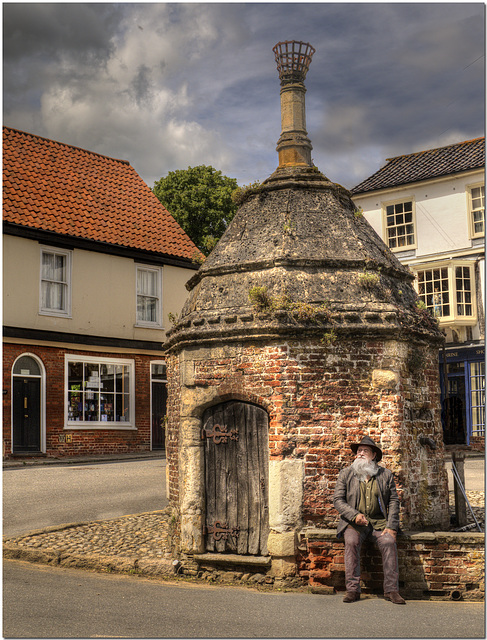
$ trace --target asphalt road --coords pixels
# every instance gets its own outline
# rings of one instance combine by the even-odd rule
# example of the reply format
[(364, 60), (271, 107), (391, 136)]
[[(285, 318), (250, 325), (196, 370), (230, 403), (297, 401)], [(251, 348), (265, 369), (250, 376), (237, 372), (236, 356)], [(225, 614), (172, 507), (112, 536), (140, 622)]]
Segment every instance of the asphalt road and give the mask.
[[(3, 470), (3, 535), (15, 535), (39, 528), (73, 522), (107, 519), (129, 514), (162, 509), (167, 505), (165, 482), (166, 459), (161, 458), (90, 464), (63, 464), (7, 468)], [(484, 491), (484, 472), (485, 464), (483, 458), (465, 460), (465, 485), (467, 491)], [(447, 462), (450, 489), (453, 489), (451, 464)]]
[(108, 519), (130, 514), (163, 509), (167, 506), (166, 491), (165, 458), (106, 463), (76, 465), (74, 464), (8, 468), (3, 470), (3, 535), (15, 535), (39, 528), (74, 522)]
[(379, 598), (365, 599), (352, 604), (342, 603), (342, 595), (314, 595), (302, 593), (265, 593), (237, 587), (209, 587), (190, 584), (168, 584), (160, 581), (121, 575), (103, 575), (72, 569), (51, 568), (10, 560), (4, 562), (4, 616), (3, 637), (8, 638), (71, 638), (119, 637), (124, 638), (443, 638), (484, 638), (484, 603), (410, 601), (404, 606), (398, 606)]

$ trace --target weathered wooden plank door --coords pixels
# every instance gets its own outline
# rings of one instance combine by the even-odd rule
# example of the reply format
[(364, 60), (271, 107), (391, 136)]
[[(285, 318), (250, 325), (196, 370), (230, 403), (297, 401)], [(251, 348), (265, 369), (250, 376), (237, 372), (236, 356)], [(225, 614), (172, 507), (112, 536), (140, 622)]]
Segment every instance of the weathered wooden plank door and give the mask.
[(269, 530), (268, 507), (268, 463), (269, 457), (268, 434), (268, 416), (265, 410), (253, 404), (231, 401), (210, 408), (204, 413), (202, 435), (205, 441), (206, 526), (206, 549), (211, 552), (259, 555), (267, 555), (267, 541)]

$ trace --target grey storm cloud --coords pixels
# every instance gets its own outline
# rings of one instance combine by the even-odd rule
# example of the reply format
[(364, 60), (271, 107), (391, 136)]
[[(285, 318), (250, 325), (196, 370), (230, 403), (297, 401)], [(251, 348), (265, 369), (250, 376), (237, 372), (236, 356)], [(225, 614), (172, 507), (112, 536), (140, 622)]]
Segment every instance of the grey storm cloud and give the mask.
[(280, 39), (308, 40), (316, 50), (306, 82), (307, 124), (315, 164), (332, 179), (350, 188), (379, 168), (388, 157), (472, 138), (484, 134), (484, 4), (474, 3), (193, 3), (3, 3), (3, 33), (4, 124), (114, 157), (128, 159), (149, 185), (171, 170), (207, 163), (244, 184), (265, 178), (277, 167), (276, 143), (280, 135), (279, 84), (272, 48)]

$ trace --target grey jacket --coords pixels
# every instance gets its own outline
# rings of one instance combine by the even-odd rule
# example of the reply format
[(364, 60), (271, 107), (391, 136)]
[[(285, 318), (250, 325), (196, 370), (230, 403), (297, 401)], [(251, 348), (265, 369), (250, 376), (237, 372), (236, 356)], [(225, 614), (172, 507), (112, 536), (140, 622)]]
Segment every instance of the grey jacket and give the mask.
[[(349, 466), (339, 472), (335, 489), (333, 501), (334, 506), (341, 516), (337, 528), (337, 536), (340, 537), (347, 526), (359, 513), (358, 507), (360, 499), (360, 483), (358, 479), (355, 475), (351, 466)], [(379, 494), (379, 504), (384, 515), (387, 520), (387, 528), (397, 531), (399, 528), (399, 516), (400, 504), (396, 489), (394, 478), (391, 471), (383, 467), (379, 467), (379, 471), (376, 476)]]

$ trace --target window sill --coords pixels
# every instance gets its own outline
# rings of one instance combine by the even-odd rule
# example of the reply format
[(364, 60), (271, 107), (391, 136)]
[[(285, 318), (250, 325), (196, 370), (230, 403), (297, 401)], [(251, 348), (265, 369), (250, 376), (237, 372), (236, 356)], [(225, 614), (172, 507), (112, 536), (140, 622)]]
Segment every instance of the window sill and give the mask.
[(453, 327), (471, 326), (475, 326), (477, 323), (477, 317), (466, 318), (464, 317), (449, 317), (445, 319), (442, 318), (438, 318), (440, 327), (448, 327), (455, 328)]
[(415, 245), (414, 247), (402, 248), (389, 248), (389, 249), (398, 259), (401, 258), (406, 258), (415, 257), (417, 248)]
[(70, 312), (60, 312), (44, 310), (39, 310), (38, 314), (40, 315), (53, 317), (62, 318), (72, 319), (72, 316)]
[(120, 423), (115, 424), (111, 423), (103, 422), (95, 422), (91, 423), (69, 423), (64, 426), (64, 430), (114, 430), (133, 431), (137, 431), (137, 427), (130, 425), (123, 425)]
[(135, 329), (136, 328), (149, 329), (155, 329), (164, 330), (164, 328), (161, 324), (153, 323), (138, 323), (134, 324)]

